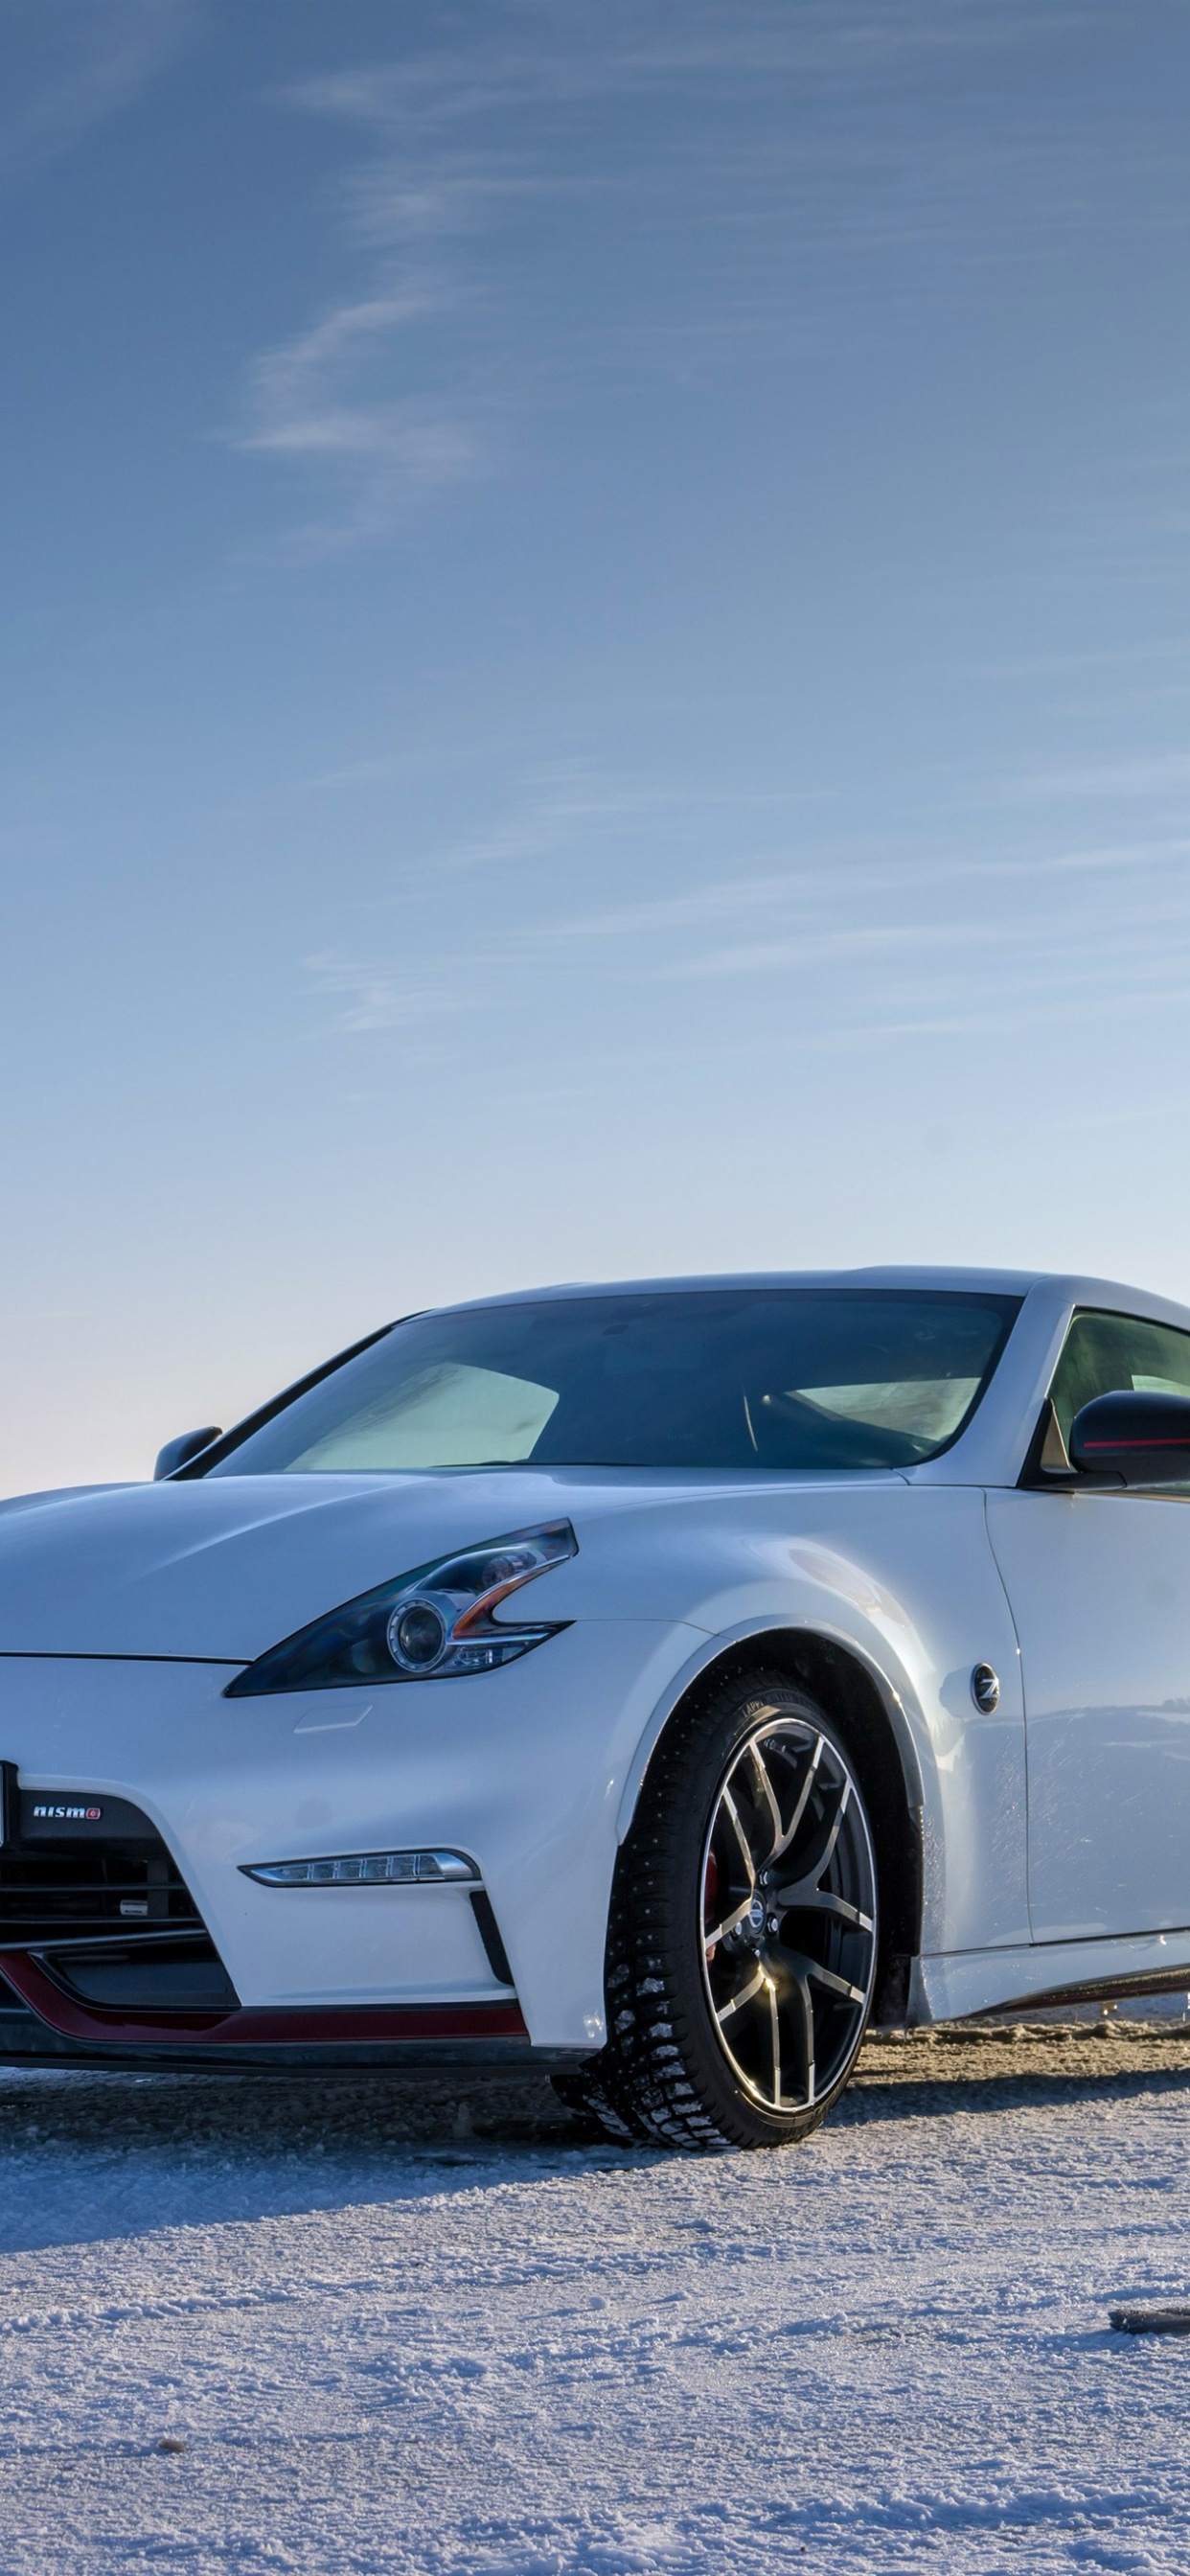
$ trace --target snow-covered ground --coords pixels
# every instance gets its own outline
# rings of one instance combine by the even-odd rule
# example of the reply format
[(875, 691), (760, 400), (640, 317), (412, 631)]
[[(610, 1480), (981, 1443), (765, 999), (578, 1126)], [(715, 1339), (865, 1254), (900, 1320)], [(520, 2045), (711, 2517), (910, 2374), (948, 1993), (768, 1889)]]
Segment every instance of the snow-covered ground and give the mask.
[(1081, 2034), (1030, 2045), (884, 2046), (813, 2144), (777, 2155), (699, 2161), (572, 2142), (540, 2084), (323, 2083), (0, 2071), (0, 2570), (7, 2576), (262, 2569), (522, 2576), (539, 2571), (849, 2571), (1185, 2570), (1190, 2556), (1190, 2342), (1112, 2334), (1106, 2309), (1118, 2296), (1190, 2296), (1190, 2044), (1168, 2035), (1133, 2044)]

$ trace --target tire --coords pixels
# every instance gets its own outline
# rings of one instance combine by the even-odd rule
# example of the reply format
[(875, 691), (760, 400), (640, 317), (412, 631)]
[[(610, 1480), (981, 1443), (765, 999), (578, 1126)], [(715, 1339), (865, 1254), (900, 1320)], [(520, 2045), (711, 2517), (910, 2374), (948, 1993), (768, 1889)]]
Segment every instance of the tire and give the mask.
[(820, 2122), (852, 2074), (870, 2009), (877, 1957), (877, 1892), (873, 1842), (853, 1759), (836, 1727), (813, 1700), (779, 1674), (757, 1671), (732, 1680), (664, 1737), (650, 1766), (613, 1890), (607, 1965), (608, 2043), (598, 2059), (558, 2084), (571, 2108), (585, 2110), (613, 2137), (710, 2151), (773, 2147), (805, 2138)]

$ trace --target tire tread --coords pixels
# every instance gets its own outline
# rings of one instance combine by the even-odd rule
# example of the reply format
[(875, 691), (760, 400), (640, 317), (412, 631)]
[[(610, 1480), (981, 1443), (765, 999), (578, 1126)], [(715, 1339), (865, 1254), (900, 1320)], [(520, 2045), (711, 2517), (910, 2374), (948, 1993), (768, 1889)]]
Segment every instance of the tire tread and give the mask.
[(663, 1737), (646, 1775), (633, 1828), (620, 1856), (610, 1910), (606, 1976), (608, 2041), (592, 2067), (557, 2081), (564, 2098), (594, 2116), (610, 2135), (644, 2144), (722, 2153), (749, 2146), (786, 2144), (811, 2134), (843, 2085), (803, 2114), (765, 2121), (733, 2086), (739, 2107), (714, 2105), (696, 2079), (699, 2039), (687, 2006), (675, 1991), (668, 1965), (681, 1934), (675, 1910), (684, 1899), (679, 1844), (689, 1807), (682, 1802), (692, 1767), (710, 1754), (729, 1723), (747, 1724), (796, 1704), (797, 1712), (821, 1723), (823, 1713), (785, 1674), (758, 1669), (724, 1683)]

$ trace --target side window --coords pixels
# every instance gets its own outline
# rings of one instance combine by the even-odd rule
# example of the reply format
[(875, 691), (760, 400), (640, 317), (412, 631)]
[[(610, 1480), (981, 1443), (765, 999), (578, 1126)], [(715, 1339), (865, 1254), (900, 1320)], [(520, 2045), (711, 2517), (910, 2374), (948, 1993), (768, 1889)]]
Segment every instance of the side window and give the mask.
[(1073, 1318), (1051, 1388), (1051, 1399), (1064, 1445), (1068, 1440), (1073, 1418), (1083, 1405), (1102, 1394), (1130, 1389), (1190, 1395), (1190, 1333), (1162, 1324), (1105, 1312), (1086, 1311)]

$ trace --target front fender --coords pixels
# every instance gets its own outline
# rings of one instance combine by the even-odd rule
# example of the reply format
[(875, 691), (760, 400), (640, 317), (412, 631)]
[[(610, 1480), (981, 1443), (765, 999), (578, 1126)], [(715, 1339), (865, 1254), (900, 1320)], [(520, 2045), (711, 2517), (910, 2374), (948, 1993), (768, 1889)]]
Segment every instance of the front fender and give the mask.
[[(905, 1487), (893, 1510), (886, 1492), (877, 1509), (839, 1511), (833, 1528), (820, 1516), (813, 1537), (782, 1540), (780, 1573), (766, 1533), (766, 1571), (714, 1591), (685, 1611), (700, 1640), (652, 1713), (625, 1778), (618, 1819), (621, 1840), (628, 1833), (649, 1762), (661, 1736), (690, 1691), (717, 1662), (754, 1642), (758, 1664), (764, 1660), (766, 1638), (812, 1636), (851, 1656), (875, 1688), (897, 1751), (908, 1808), (920, 1808), (923, 1858), (923, 1954), (1027, 1942), (1025, 1737), (1019, 1654), (1006, 1598), (988, 1541), (981, 1490)], [(972, 1668), (990, 1662), (1001, 1683), (1000, 1704), (990, 1717), (977, 1711), (969, 1686)]]

